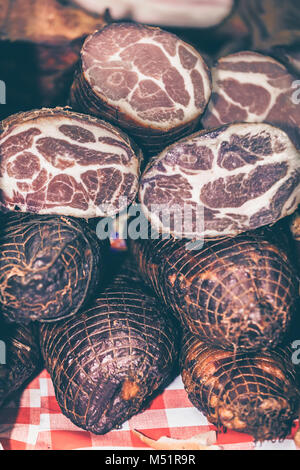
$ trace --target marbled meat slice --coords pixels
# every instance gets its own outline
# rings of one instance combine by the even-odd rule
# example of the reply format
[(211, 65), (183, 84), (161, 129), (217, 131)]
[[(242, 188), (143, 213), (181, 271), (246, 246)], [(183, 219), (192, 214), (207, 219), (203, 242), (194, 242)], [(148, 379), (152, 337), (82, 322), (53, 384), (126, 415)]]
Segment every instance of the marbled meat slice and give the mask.
[(152, 153), (194, 129), (208, 102), (211, 92), (211, 83), (210, 72), (200, 54), (191, 46), (187, 44), (174, 35), (161, 29), (130, 23), (112, 24), (89, 36), (83, 46), (81, 56), (81, 67), (76, 76), (71, 90), (70, 101), (74, 109), (106, 118), (124, 129)]
[(122, 210), (134, 200), (138, 189), (138, 182), (140, 171), (141, 153), (126, 135), (111, 125), (98, 119), (72, 112), (63, 108), (39, 110), (18, 114), (2, 121), (2, 134), (0, 138), (0, 208), (42, 214), (54, 214), (86, 218), (114, 215)]
[(0, 406), (2, 406), (3, 402), (13, 393), (25, 384), (41, 366), (42, 362), (39, 344), (38, 331), (35, 324), (24, 326), (26, 325), (6, 324), (1, 317), (0, 322), (1, 359), (0, 366)]
[(236, 123), (209, 131), (201, 131), (172, 145), (151, 161), (142, 176), (139, 195), (144, 213), (156, 230), (183, 238), (202, 238), (234, 235), (273, 223), (295, 211), (300, 201), (300, 154), (284, 131), (265, 123)]
[(93, 298), (95, 289), (100, 286), (105, 274), (107, 265), (108, 240), (99, 240), (94, 232), (85, 220), (61, 216), (44, 215), (42, 216), (16, 213), (11, 213), (4, 216), (0, 238), (0, 301), (1, 313), (10, 321), (26, 323), (33, 320), (44, 321), (56, 321), (75, 314), (82, 305)]
[(274, 230), (262, 229), (240, 235), (236, 237), (207, 242), (202, 249), (191, 250), (186, 240), (164, 239), (154, 239), (130, 241), (130, 248), (143, 279), (172, 310), (183, 326), (204, 341), (222, 348), (238, 350), (261, 350), (276, 346), (282, 342), (287, 333), (296, 310), (298, 283), (294, 267), (285, 250), (286, 240), (278, 226)]
[(272, 58), (255, 52), (243, 51), (221, 58), (212, 70), (213, 88), (211, 99), (202, 120), (203, 127), (208, 129), (234, 122), (267, 122), (281, 128), (287, 132), (298, 149), (300, 149), (300, 111), (295, 88), (296, 76), (290, 74), (286, 67), (279, 62)]
[(296, 372), (291, 360), (292, 352), (288, 346), (284, 346), (275, 350), (247, 353), (225, 351), (210, 346), (200, 341), (195, 337), (188, 333), (183, 336), (181, 356), (181, 370), (183, 382), (190, 400), (199, 410), (205, 414), (209, 422), (221, 427), (239, 432), (244, 432), (252, 435), (256, 441), (283, 439), (291, 432), (293, 422), (296, 417), (300, 396), (300, 391), (296, 379)]
[(103, 293), (98, 293), (96, 300), (88, 309), (83, 309), (74, 317), (65, 322), (43, 325), (40, 332), (41, 346), (46, 366), (52, 378), (57, 399), (63, 413), (76, 425), (96, 434), (103, 434), (120, 425), (132, 416), (143, 410), (159, 387), (165, 386), (173, 376), (174, 368), (177, 364), (178, 350), (178, 327), (165, 309), (152, 294), (148, 291), (129, 266), (125, 266), (123, 273), (118, 274)]

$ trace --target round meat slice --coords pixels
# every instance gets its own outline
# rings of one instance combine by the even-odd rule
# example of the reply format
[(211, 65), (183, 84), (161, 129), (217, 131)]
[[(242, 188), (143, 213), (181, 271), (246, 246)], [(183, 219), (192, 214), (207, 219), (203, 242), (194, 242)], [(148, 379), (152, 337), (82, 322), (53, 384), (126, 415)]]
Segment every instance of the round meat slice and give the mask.
[(231, 122), (267, 122), (281, 128), (287, 132), (298, 149), (300, 148), (300, 123), (299, 100), (299, 84), (296, 77), (289, 73), (286, 67), (279, 62), (272, 58), (255, 52), (244, 51), (221, 58), (212, 70), (213, 86), (212, 96), (208, 107), (202, 119), (203, 128), (214, 128)]
[(298, 270), (299, 276), (300, 279), (300, 208), (294, 215), (291, 220), (290, 223), (290, 229), (294, 242), (294, 246), (296, 249), (296, 258), (297, 258), (296, 262), (298, 266), (299, 272)]
[(282, 343), (288, 332), (297, 308), (297, 298), (298, 282), (295, 270), (286, 249), (288, 240), (280, 223), (272, 230), (268, 228), (250, 232), (235, 237), (207, 242), (202, 249), (194, 250), (189, 249), (192, 244), (182, 240), (166, 239), (162, 238), (131, 241), (130, 248), (144, 281), (153, 289), (166, 305), (170, 306), (183, 327), (206, 342), (218, 347), (234, 350), (264, 350)]
[(93, 230), (91, 230), (85, 220), (55, 216), (34, 216), (26, 214), (17, 214), (11, 213), (4, 218), (0, 239), (0, 293), (1, 313), (10, 321), (26, 323), (33, 320), (44, 321), (54, 321), (71, 316), (77, 312), (80, 307), (94, 295), (94, 291), (103, 278), (106, 265), (106, 255), (109, 244), (107, 240), (100, 241)]
[(64, 108), (55, 108), (32, 111), (15, 115), (2, 121), (2, 134), (0, 138), (0, 208), (42, 214), (54, 214), (86, 218), (110, 216), (121, 211), (134, 200), (137, 192), (140, 172), (141, 153), (125, 134), (111, 125), (98, 119), (72, 112)]
[(162, 25), (192, 27), (211, 27), (216, 25), (222, 21), (230, 12), (234, 4), (234, 0), (215, 0), (211, 3), (206, 0), (142, 0), (114, 0), (113, 2), (110, 0), (72, 0), (77, 4), (90, 11), (100, 14), (104, 14), (105, 10), (109, 9), (109, 13), (115, 20), (127, 17), (143, 23)]
[(153, 227), (160, 232), (174, 235), (180, 238), (198, 239), (223, 236), (233, 236), (239, 233), (273, 223), (295, 211), (300, 201), (300, 154), (284, 131), (265, 123), (236, 123), (214, 130), (197, 133), (172, 145), (151, 161), (142, 176), (139, 195), (143, 211)]
[(110, 25), (91, 35), (85, 41), (81, 54), (81, 66), (76, 76), (71, 90), (70, 101), (74, 109), (103, 117), (117, 124), (131, 135), (152, 154), (194, 129), (205, 109), (211, 93), (211, 83), (210, 72), (200, 54), (192, 47), (181, 40), (176, 36), (160, 29), (131, 23), (121, 23)]

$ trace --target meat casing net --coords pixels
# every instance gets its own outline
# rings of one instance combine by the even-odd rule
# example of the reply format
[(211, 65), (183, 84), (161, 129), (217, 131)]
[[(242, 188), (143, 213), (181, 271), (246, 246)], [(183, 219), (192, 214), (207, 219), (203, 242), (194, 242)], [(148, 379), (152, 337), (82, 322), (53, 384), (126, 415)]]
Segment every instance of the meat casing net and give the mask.
[(8, 325), (1, 319), (0, 323), (1, 327), (1, 331), (0, 335), (1, 345), (5, 344), (5, 361), (1, 356), (1, 360), (6, 364), (1, 363), (0, 368), (0, 407), (8, 396), (20, 388), (33, 374), (41, 364), (41, 360), (36, 325)]
[[(202, 131), (179, 141), (166, 149), (157, 157), (153, 158), (142, 175), (139, 196), (144, 214), (157, 231), (174, 235), (183, 238), (204, 238), (234, 235), (270, 224), (294, 212), (300, 202), (300, 154), (284, 131), (266, 123), (236, 123), (209, 131)], [(166, 215), (170, 215), (171, 223)]]
[(65, 108), (55, 108), (53, 109), (44, 109), (15, 115), (2, 121), (2, 133), (0, 137), (0, 208), (45, 214), (55, 214), (86, 218), (111, 216), (126, 208), (135, 198), (138, 188), (138, 181), (140, 172), (141, 152), (124, 133), (104, 121), (71, 111)]

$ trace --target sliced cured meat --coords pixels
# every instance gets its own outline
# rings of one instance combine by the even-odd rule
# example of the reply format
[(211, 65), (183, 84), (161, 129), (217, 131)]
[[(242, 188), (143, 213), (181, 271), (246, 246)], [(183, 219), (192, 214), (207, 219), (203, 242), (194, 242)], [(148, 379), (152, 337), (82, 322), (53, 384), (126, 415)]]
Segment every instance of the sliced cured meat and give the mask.
[(77, 425), (96, 434), (103, 434), (120, 425), (132, 416), (143, 410), (159, 387), (165, 386), (173, 376), (174, 368), (177, 364), (178, 346), (177, 326), (157, 299), (148, 292), (143, 284), (129, 266), (125, 266), (123, 272), (118, 274), (102, 294), (98, 293), (96, 300), (88, 309), (83, 309), (74, 317), (64, 322), (42, 326), (40, 331), (41, 347), (46, 366), (52, 378), (57, 400), (63, 413)]
[(199, 132), (172, 145), (151, 161), (142, 176), (139, 195), (143, 211), (155, 229), (163, 233), (169, 233), (182, 238), (202, 238), (232, 235), (273, 223), (295, 211), (300, 201), (300, 154), (284, 131), (265, 123), (235, 123), (215, 130)]
[(256, 441), (283, 439), (291, 432), (293, 422), (297, 415), (300, 392), (296, 379), (296, 372), (291, 360), (292, 350), (286, 346), (271, 351), (247, 353), (225, 351), (209, 346), (188, 333), (183, 336), (181, 359), (181, 368), (183, 381), (190, 400), (196, 407), (204, 413), (210, 422), (220, 427), (241, 432), (245, 432), (252, 435)]
[(7, 83), (6, 104), (0, 105), (0, 119), (19, 111), (46, 106), (65, 105), (72, 81), (75, 68), (79, 58), (81, 48), (85, 38), (96, 29), (100, 29), (105, 23), (102, 16), (91, 14), (65, 2), (58, 0), (1, 0), (0, 25), (0, 66), (1, 74), (0, 79)]
[(209, 27), (214, 26), (223, 20), (230, 12), (234, 4), (234, 0), (184, 0), (142, 0), (115, 0), (112, 2), (109, 0), (72, 0), (77, 4), (90, 11), (102, 14), (108, 9), (113, 19), (131, 18), (136, 21), (143, 23), (162, 25), (192, 27)]
[(112, 24), (89, 36), (85, 42), (81, 54), (81, 66), (76, 76), (71, 90), (70, 101), (74, 109), (103, 117), (122, 127), (151, 153), (155, 153), (167, 144), (193, 130), (204, 110), (210, 97), (211, 89), (210, 73), (200, 54), (192, 47), (172, 34), (160, 29), (131, 23)]
[(0, 407), (7, 398), (25, 384), (41, 366), (42, 360), (39, 346), (38, 333), (36, 325), (27, 325), (29, 326), (6, 324), (1, 317), (0, 324), (0, 349), (1, 353), (0, 370)]
[(290, 74), (284, 65), (272, 58), (255, 52), (244, 51), (221, 58), (212, 70), (213, 84), (212, 98), (202, 119), (203, 128), (213, 128), (229, 123), (241, 121), (248, 122), (267, 122), (283, 129), (287, 132), (298, 149), (300, 149), (300, 123), (299, 100), (297, 99), (295, 87), (296, 77)]
[(187, 241), (161, 238), (154, 239), (130, 241), (130, 247), (144, 280), (173, 311), (180, 321), (182, 326), (201, 339), (218, 347), (236, 350), (261, 350), (276, 346), (282, 342), (287, 333), (296, 310), (298, 282), (294, 268), (285, 250), (286, 239), (282, 237), (280, 229), (276, 226), (275, 232), (265, 229), (244, 234), (232, 238), (207, 242), (202, 249), (192, 250)]
[(61, 108), (39, 110), (16, 115), (2, 122), (2, 134), (0, 138), (0, 208), (45, 214), (54, 214), (88, 218), (114, 215), (125, 208), (134, 200), (137, 192), (141, 158), (141, 153), (125, 134), (106, 122)]
[(2, 223), (2, 229), (0, 237), (0, 301), (2, 314), (10, 321), (27, 323), (32, 320), (45, 321), (54, 321), (74, 315), (82, 305), (93, 297), (95, 288), (100, 285), (106, 271), (106, 256), (109, 244), (107, 240), (101, 242), (85, 220), (56, 216), (43, 216), (11, 213), (5, 216)]

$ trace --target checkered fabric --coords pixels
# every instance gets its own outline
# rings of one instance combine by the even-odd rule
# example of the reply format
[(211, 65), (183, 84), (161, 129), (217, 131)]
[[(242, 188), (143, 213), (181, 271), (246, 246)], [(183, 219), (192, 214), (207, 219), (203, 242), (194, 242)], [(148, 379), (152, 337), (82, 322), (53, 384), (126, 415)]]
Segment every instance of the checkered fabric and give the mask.
[[(133, 434), (131, 430), (136, 429), (154, 439), (164, 436), (175, 438), (187, 438), (215, 428), (207, 420), (190, 402), (179, 377), (165, 389), (163, 393), (155, 398), (147, 410), (125, 422), (120, 429), (114, 430), (101, 437), (82, 430), (70, 422), (61, 412), (55, 398), (53, 386), (48, 373), (44, 369), (27, 387), (23, 392), (1, 410), (0, 415), (0, 442), (5, 450), (36, 450), (111, 449), (146, 449), (145, 444), (141, 443)], [(292, 438), (297, 428), (296, 422), (290, 437), (283, 442), (255, 444), (249, 435), (235, 432), (219, 433), (217, 443), (227, 449), (245, 450), (274, 449), (288, 450), (297, 449)]]

